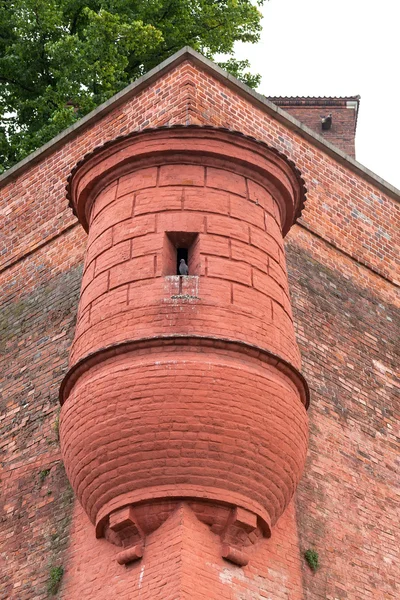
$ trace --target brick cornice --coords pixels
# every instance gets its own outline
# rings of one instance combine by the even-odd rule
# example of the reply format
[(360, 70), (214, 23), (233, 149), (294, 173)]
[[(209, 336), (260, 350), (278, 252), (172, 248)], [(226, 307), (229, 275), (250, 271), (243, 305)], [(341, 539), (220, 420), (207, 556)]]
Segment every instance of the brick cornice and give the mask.
[(255, 358), (267, 364), (272, 365), (289, 378), (298, 389), (303, 404), (307, 410), (310, 403), (310, 391), (307, 382), (301, 373), (292, 365), (288, 361), (264, 348), (240, 340), (224, 338), (217, 338), (206, 336), (177, 334), (165, 336), (145, 337), (110, 345), (89, 354), (80, 359), (68, 372), (61, 383), (59, 395), (60, 404), (63, 405), (67, 400), (72, 388), (81, 375), (99, 362), (131, 351), (163, 347), (167, 345), (174, 346), (186, 346), (209, 347), (243, 353), (251, 358)]
[[(89, 227), (88, 221), (91, 205), (100, 189), (125, 173), (147, 166), (153, 166), (168, 162), (175, 163), (177, 159), (186, 163), (200, 163), (215, 167), (219, 163), (231, 162), (236, 173), (245, 172), (250, 168), (260, 179), (259, 184), (269, 177), (271, 186), (277, 186), (276, 194), (281, 198), (281, 213), (283, 234), (286, 235), (292, 225), (301, 215), (306, 198), (306, 189), (304, 180), (298, 168), (285, 154), (259, 140), (240, 132), (219, 127), (191, 125), (176, 125), (153, 128), (147, 128), (110, 141), (95, 149), (80, 160), (68, 178), (67, 195), (71, 208), (87, 232)], [(285, 172), (287, 189), (276, 178), (275, 169)], [(108, 161), (107, 174), (97, 167), (104, 159)], [(156, 150), (155, 143), (159, 146)]]

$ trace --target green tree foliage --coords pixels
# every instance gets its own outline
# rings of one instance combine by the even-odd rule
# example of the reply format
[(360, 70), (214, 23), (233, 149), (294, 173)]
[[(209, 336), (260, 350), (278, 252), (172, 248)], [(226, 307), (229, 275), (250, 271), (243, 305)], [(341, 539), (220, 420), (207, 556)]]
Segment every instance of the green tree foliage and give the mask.
[(124, 87), (185, 45), (189, 45), (210, 59), (222, 52), (230, 57), (222, 66), (246, 83), (254, 87), (259, 83), (259, 77), (247, 73), (248, 61), (236, 61), (232, 56), (235, 41), (258, 42), (261, 29), (261, 15), (259, 8), (266, 0), (0, 0), (0, 172), (8, 168), (66, 128)]

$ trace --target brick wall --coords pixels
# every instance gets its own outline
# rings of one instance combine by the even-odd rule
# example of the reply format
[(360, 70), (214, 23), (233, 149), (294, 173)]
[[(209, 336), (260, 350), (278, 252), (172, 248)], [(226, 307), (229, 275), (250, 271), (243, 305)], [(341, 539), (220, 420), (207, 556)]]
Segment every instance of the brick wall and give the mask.
[(80, 265), (68, 266), (68, 270), (55, 274), (42, 261), (37, 264), (38, 282), (34, 289), (17, 298), (11, 295), (2, 301), (0, 324), (1, 355), (0, 364), (1, 412), (0, 420), (1, 486), (0, 528), (2, 533), (0, 541), (0, 597), (14, 599), (46, 598), (51, 568), (63, 565), (63, 553), (67, 547), (73, 495), (68, 483), (60, 456), (58, 438), (58, 387), (68, 362), (68, 350), (72, 340), (81, 273)]
[[(288, 98), (270, 97), (271, 101), (317, 133), (326, 140), (336, 146), (350, 156), (355, 158), (355, 140), (357, 117), (357, 113), (359, 98)], [(326, 130), (322, 129), (321, 120), (329, 115), (333, 116), (330, 128)]]
[[(115, 561), (115, 548), (105, 540), (96, 540), (86, 532), (91, 525), (79, 505), (75, 507), (71, 536), (71, 542), (65, 559), (68, 569), (65, 574), (63, 597), (108, 600), (115, 592), (122, 600), (139, 597), (143, 600), (152, 600), (156, 598), (187, 598), (191, 600), (208, 600), (214, 596), (224, 600), (238, 599), (257, 600), (272, 597), (277, 600), (303, 600), (301, 561), (299, 554), (294, 504), (290, 504), (282, 518), (277, 524), (272, 538), (261, 543), (248, 566), (242, 569), (220, 558), (220, 538), (211, 532), (208, 526), (201, 522), (184, 506), (180, 507), (171, 518), (149, 537), (147, 545), (151, 562), (137, 562), (124, 569)], [(82, 556), (85, 557), (86, 569), (82, 569)]]
[[(398, 327), (398, 289), (390, 282), (398, 278), (398, 202), (285, 127), (211, 76), (188, 63), (184, 63), (34, 166), (1, 189), (2, 230), (1, 247), (2, 356), (1, 371), (1, 467), (2, 503), (0, 555), (0, 596), (18, 600), (46, 599), (50, 566), (64, 565), (66, 590), (85, 575), (78, 568), (85, 561), (90, 573), (79, 597), (90, 599), (104, 573), (116, 578), (118, 565), (111, 561), (111, 551), (98, 562), (100, 540), (88, 539), (82, 515), (74, 519), (71, 542), (67, 548), (68, 526), (63, 521), (70, 513), (67, 485), (59, 464), (58, 448), (54, 438), (58, 387), (66, 369), (76, 313), (85, 238), (67, 206), (64, 189), (67, 175), (79, 159), (96, 146), (119, 135), (148, 126), (181, 123), (202, 123), (230, 127), (260, 139), (288, 155), (301, 171), (308, 189), (308, 201), (300, 223), (287, 237), (287, 257), (297, 335), (303, 358), (303, 370), (312, 388), (311, 441), (308, 464), (296, 501), (299, 544), (293, 514), (287, 511), (277, 525), (278, 529), (254, 563), (241, 570), (221, 562), (217, 577), (226, 581), (226, 598), (267, 596), (315, 599), (394, 599), (399, 596), (398, 507), (395, 461), (398, 454), (398, 429), (399, 409), (395, 338)], [(314, 576), (302, 559), (302, 552), (311, 546), (319, 552), (322, 567)], [(61, 598), (74, 598), (61, 588)]]
[(297, 498), (297, 510), (301, 548), (305, 550), (310, 547), (318, 549), (322, 567), (315, 575), (304, 569), (304, 596), (306, 600), (331, 598), (348, 599), (395, 599), (400, 593), (397, 561), (399, 532), (395, 516), (399, 509), (397, 456), (399, 409), (398, 354), (399, 310), (390, 302), (385, 302), (380, 294), (361, 285), (342, 270), (340, 265), (335, 269), (323, 263), (318, 248), (311, 248), (302, 231), (298, 229), (287, 244), (289, 272), (297, 334), (303, 358), (303, 371), (312, 388), (310, 447), (308, 461)]

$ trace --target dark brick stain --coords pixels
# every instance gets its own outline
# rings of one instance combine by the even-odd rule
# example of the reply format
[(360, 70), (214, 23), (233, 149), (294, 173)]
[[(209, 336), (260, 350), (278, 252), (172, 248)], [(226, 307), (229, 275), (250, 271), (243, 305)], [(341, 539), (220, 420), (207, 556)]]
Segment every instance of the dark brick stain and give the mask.
[[(2, 475), (1, 482), (0, 519), (2, 534), (0, 541), (0, 597), (12, 600), (26, 600), (34, 598), (47, 598), (47, 582), (51, 566), (61, 564), (68, 541), (68, 529), (72, 511), (72, 494), (60, 457), (56, 427), (58, 408), (58, 391), (61, 380), (67, 369), (68, 353), (73, 335), (82, 268), (78, 266), (43, 283), (31, 293), (17, 299), (13, 298), (1, 305), (0, 334), (2, 349), (0, 364), (0, 415), (0, 462)], [(21, 586), (13, 589), (13, 581), (21, 581)]]
[[(397, 503), (395, 496), (396, 483), (395, 442), (392, 426), (400, 416), (399, 388), (392, 384), (398, 356), (399, 311), (367, 289), (360, 287), (337, 271), (324, 267), (304, 249), (291, 242), (287, 247), (287, 256), (292, 303), (299, 344), (303, 359), (303, 370), (312, 390), (310, 417), (310, 447), (305, 471), (297, 493), (297, 514), (301, 548), (316, 547), (323, 565), (315, 577), (305, 568), (303, 573), (305, 600), (347, 596), (339, 593), (329, 575), (331, 561), (341, 561), (350, 574), (354, 565), (365, 563), (366, 589), (378, 589), (382, 579), (375, 569), (367, 569), (367, 561), (382, 552), (394, 551), (395, 540), (389, 536), (392, 524), (390, 515), (395, 515)], [(374, 544), (366, 550), (363, 546), (364, 531), (371, 526), (375, 527)]]

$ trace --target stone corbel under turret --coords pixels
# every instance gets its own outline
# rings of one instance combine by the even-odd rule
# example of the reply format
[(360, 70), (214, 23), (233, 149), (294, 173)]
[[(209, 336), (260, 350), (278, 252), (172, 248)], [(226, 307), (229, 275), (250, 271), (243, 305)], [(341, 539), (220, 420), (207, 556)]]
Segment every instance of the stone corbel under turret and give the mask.
[[(192, 511), (200, 521), (207, 523), (212, 531), (220, 537), (221, 543), (221, 557), (241, 567), (247, 565), (249, 561), (249, 549), (257, 543), (263, 537), (269, 537), (269, 530), (261, 521), (256, 514), (241, 507), (225, 507), (208, 505), (204, 514), (200, 509), (198, 502), (194, 503), (189, 501), (184, 503), (186, 507)], [(146, 535), (153, 533), (145, 530), (146, 518), (142, 511), (135, 512), (133, 504), (114, 511), (110, 515), (102, 533), (98, 532), (99, 537), (103, 535), (112, 543), (124, 548), (116, 557), (117, 562), (122, 565), (127, 565), (142, 558), (144, 551), (146, 539)], [(167, 520), (183, 502), (175, 502), (169, 506), (171, 512), (167, 513)], [(209, 523), (213, 512), (214, 523)]]

